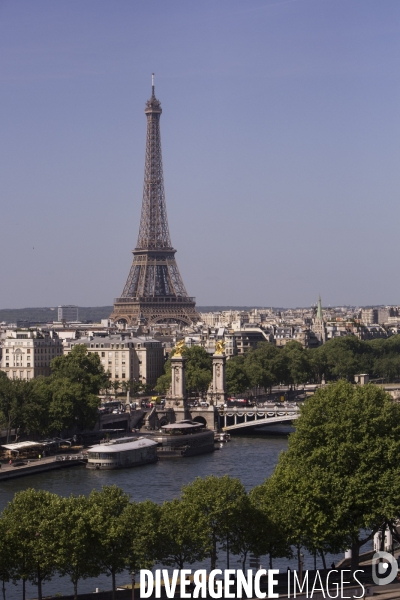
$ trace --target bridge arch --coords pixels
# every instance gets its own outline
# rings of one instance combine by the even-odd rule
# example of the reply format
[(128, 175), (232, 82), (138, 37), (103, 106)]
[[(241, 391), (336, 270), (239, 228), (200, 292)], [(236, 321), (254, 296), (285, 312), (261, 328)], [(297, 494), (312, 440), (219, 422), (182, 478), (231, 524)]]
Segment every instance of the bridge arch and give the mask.
[(128, 318), (124, 317), (121, 317), (116, 320), (116, 324), (127, 325), (128, 325)]
[(207, 423), (206, 419), (202, 416), (197, 416), (192, 420), (195, 422), (200, 423), (206, 426), (207, 424)]
[(192, 325), (192, 321), (188, 318), (181, 316), (174, 317), (160, 316), (153, 316), (148, 319), (148, 323), (152, 325), (155, 324), (180, 324), (188, 326)]

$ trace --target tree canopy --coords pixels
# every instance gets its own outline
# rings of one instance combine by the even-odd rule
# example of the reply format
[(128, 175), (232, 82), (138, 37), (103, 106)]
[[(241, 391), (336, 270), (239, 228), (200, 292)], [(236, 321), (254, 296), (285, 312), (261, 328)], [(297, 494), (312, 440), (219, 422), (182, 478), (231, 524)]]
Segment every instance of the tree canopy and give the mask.
[(398, 458), (400, 454), (400, 407), (380, 388), (374, 385), (354, 386), (342, 380), (317, 391), (315, 395), (307, 401), (296, 424), (296, 431), (289, 439), (289, 449), (281, 455), (274, 474), (264, 485), (265, 499), (278, 508), (278, 519), (291, 533), (291, 543), (304, 546), (311, 550), (336, 552), (349, 547), (353, 549), (354, 566), (357, 562), (359, 549), (385, 522), (394, 519), (400, 506), (400, 473), (398, 467)]
[(218, 477), (212, 475), (202, 479), (198, 477), (190, 484), (182, 487), (182, 504), (190, 510), (206, 535), (207, 541), (205, 545), (206, 550), (211, 560), (211, 569), (215, 568), (218, 552), (218, 543), (224, 543), (233, 523), (237, 508), (245, 496), (245, 488), (239, 480), (228, 476)]
[(8, 552), (13, 551), (13, 578), (20, 577), (24, 582), (28, 580), (37, 585), (38, 591), (38, 599), (42, 600), (42, 582), (50, 580), (56, 570), (57, 540), (55, 534), (55, 522), (60, 511), (61, 498), (55, 494), (41, 490), (28, 489), (17, 493), (12, 501), (4, 510), (2, 516), (2, 523), (13, 542)]
[[(229, 358), (226, 365), (226, 376), (227, 390), (229, 394), (240, 394), (252, 389), (267, 390), (276, 385), (283, 384), (293, 387), (310, 382), (319, 383), (323, 380), (334, 381), (341, 379), (353, 380), (355, 373), (369, 373), (371, 377), (392, 379), (400, 377), (400, 335), (395, 335), (386, 339), (364, 341), (353, 335), (329, 340), (317, 348), (305, 349), (299, 342), (292, 340), (282, 347), (278, 347), (268, 342), (259, 342), (257, 348)], [(195, 346), (190, 348), (184, 348), (183, 354), (188, 358), (187, 367), (187, 388), (189, 393), (196, 393), (200, 395), (206, 391), (212, 376), (212, 358), (202, 347)], [(171, 363), (167, 360), (164, 374), (158, 380), (156, 388), (159, 393), (165, 393), (171, 384)]]

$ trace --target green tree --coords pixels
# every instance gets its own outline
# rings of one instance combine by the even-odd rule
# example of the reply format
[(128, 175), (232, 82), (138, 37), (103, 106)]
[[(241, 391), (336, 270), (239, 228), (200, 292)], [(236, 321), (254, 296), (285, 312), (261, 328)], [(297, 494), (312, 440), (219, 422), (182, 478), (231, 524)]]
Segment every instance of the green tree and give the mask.
[(321, 383), (322, 380), (327, 372), (326, 356), (323, 350), (323, 346), (318, 346), (320, 347), (309, 349), (308, 354), (311, 371), (313, 380), (317, 383)]
[(116, 399), (119, 391), (122, 387), (121, 381), (120, 381), (116, 379), (116, 380), (111, 381), (110, 386), (114, 393)]
[(400, 355), (389, 353), (391, 354), (386, 354), (381, 357), (374, 360), (373, 370), (376, 376), (384, 378), (391, 380), (400, 376)]
[(15, 559), (15, 554), (16, 550), (15, 545), (15, 540), (8, 529), (7, 521), (0, 517), (0, 578), (2, 582), (2, 590), (3, 600), (6, 600), (6, 584), (11, 580), (16, 579), (17, 571), (17, 565)]
[(206, 553), (205, 549), (208, 541), (205, 530), (197, 519), (197, 515), (189, 504), (177, 499), (164, 502), (161, 508), (161, 516), (159, 525), (160, 533), (160, 545), (159, 549), (160, 553), (159, 560), (166, 565), (173, 565), (183, 569), (185, 564), (192, 564), (205, 558)]
[[(45, 378), (40, 378), (33, 383), (35, 395), (35, 400), (41, 408), (40, 414), (43, 418), (32, 420), (49, 433), (56, 431), (60, 433), (68, 429), (90, 429), (95, 425), (98, 414), (99, 399), (98, 395), (107, 383), (108, 379), (100, 362), (98, 354), (89, 354), (85, 345), (76, 345), (69, 354), (55, 358), (52, 362), (52, 376)], [(46, 433), (42, 429), (39, 433)]]
[(15, 541), (14, 556), (16, 570), (18, 577), (23, 580), (23, 598), (25, 598), (25, 582), (29, 580), (38, 587), (38, 599), (42, 600), (42, 585), (44, 581), (50, 580), (56, 569), (57, 536), (56, 519), (60, 510), (61, 500), (57, 495), (41, 490), (28, 489), (15, 494), (13, 501), (9, 503), (2, 513), (6, 529)]
[(156, 560), (160, 555), (160, 547), (161, 543), (159, 526), (161, 515), (161, 507), (153, 502), (148, 500), (140, 503), (132, 502), (125, 507), (120, 519), (128, 534), (128, 539), (125, 548), (125, 563), (131, 574), (132, 580), (132, 600), (134, 600), (134, 595), (135, 575), (141, 569), (150, 569)]
[(337, 551), (348, 547), (352, 548), (353, 561), (352, 568), (357, 568), (360, 547), (373, 536), (383, 523), (396, 518), (400, 504), (400, 473), (398, 467), (398, 457), (400, 453), (400, 407), (382, 389), (372, 385), (354, 386), (342, 380), (319, 390), (309, 399), (296, 423), (296, 432), (290, 437), (288, 451), (281, 454), (275, 471), (268, 484), (274, 492), (275, 502), (280, 504), (288, 519), (293, 518), (294, 526), (302, 528), (295, 538), (310, 549)]
[(315, 513), (314, 518), (307, 512), (307, 508), (300, 510), (304, 503), (308, 492), (300, 487), (300, 481), (293, 469), (292, 470), (281, 468), (279, 477), (272, 477), (263, 484), (254, 488), (252, 492), (261, 510), (268, 518), (272, 524), (272, 533), (277, 532), (278, 536), (265, 537), (266, 548), (263, 553), (269, 554), (271, 564), (274, 557), (288, 555), (283, 552), (285, 547), (293, 546), (297, 548), (298, 559), (300, 562), (300, 551), (303, 546), (313, 553), (318, 552), (324, 561), (324, 552), (328, 549), (336, 553), (342, 551), (343, 538), (333, 529), (328, 528), (323, 514)]
[(147, 383), (142, 383), (142, 389), (145, 395), (149, 395), (152, 391), (153, 390), (153, 386), (151, 384)]
[(282, 350), (283, 357), (287, 365), (285, 370), (286, 372), (286, 383), (291, 386), (301, 384), (305, 384), (308, 380), (312, 372), (310, 363), (307, 352), (298, 341), (291, 341), (286, 344)]
[(400, 335), (395, 335), (387, 339), (378, 339), (367, 342), (367, 344), (373, 355), (373, 364), (372, 371), (375, 376), (394, 380), (393, 379), (400, 376)]
[(43, 436), (49, 435), (52, 431), (50, 423), (50, 408), (52, 401), (52, 391), (49, 377), (40, 376), (32, 380), (32, 390), (30, 396), (26, 400), (23, 406), (23, 419), (24, 423), (23, 427), (24, 433)]
[(18, 430), (24, 428), (24, 406), (30, 398), (32, 391), (32, 385), (30, 381), (15, 379), (12, 380), (7, 377), (1, 377), (0, 382), (0, 425), (6, 429), (7, 433), (7, 442), (9, 442), (12, 429)]
[(130, 541), (130, 533), (126, 526), (126, 522), (123, 516), (124, 512), (129, 504), (129, 496), (116, 486), (103, 486), (101, 491), (93, 490), (89, 496), (90, 510), (97, 516), (93, 526), (97, 540), (97, 544), (93, 551), (97, 566), (101, 572), (112, 578), (112, 588), (113, 600), (115, 599), (116, 581), (116, 575), (124, 571), (126, 564), (127, 547)]
[[(242, 569), (245, 570), (247, 557), (249, 553), (259, 556), (269, 554), (270, 560), (270, 568), (272, 568), (272, 559), (278, 557), (291, 557), (291, 551), (290, 545), (285, 538), (284, 533), (280, 525), (273, 521), (271, 517), (271, 506), (265, 506), (263, 494), (259, 494), (253, 490), (247, 495), (242, 497), (235, 507), (227, 538), (227, 542), (229, 542), (229, 548), (232, 553), (240, 556), (242, 564)], [(228, 544), (226, 543), (222, 545), (225, 549)]]
[(281, 519), (278, 510), (280, 506), (281, 498), (276, 505), (276, 498), (268, 497), (263, 486), (257, 486), (249, 492), (249, 499), (254, 521), (252, 526), (253, 532), (253, 541), (254, 547), (251, 551), (258, 556), (265, 555), (269, 555), (269, 568), (272, 569), (274, 558), (292, 558), (291, 544), (289, 539), (287, 523)]
[(258, 536), (261, 526), (259, 519), (262, 515), (257, 510), (251, 503), (248, 495), (243, 495), (233, 508), (232, 515), (226, 537), (221, 540), (221, 545), (224, 550), (235, 555), (239, 555), (241, 559), (243, 572), (245, 569), (247, 556), (249, 552), (253, 552), (255, 555), (259, 555)]
[(251, 387), (261, 387), (266, 390), (279, 382), (277, 375), (277, 358), (280, 351), (276, 346), (266, 342), (260, 342), (255, 350), (245, 353), (245, 368)]
[(107, 380), (105, 380), (102, 388), (101, 389), (101, 393), (108, 395), (110, 390), (111, 390), (111, 386), (110, 373), (108, 372), (106, 372)]
[(186, 378), (187, 392), (198, 395), (203, 395), (207, 390), (212, 378), (212, 358), (208, 352), (203, 348), (199, 346), (193, 346), (190, 348), (184, 348), (183, 355), (187, 358), (186, 369)]
[(86, 496), (72, 496), (61, 499), (60, 509), (55, 521), (57, 546), (55, 554), (57, 569), (61, 575), (68, 575), (73, 585), (75, 600), (77, 599), (79, 580), (98, 576), (101, 572), (93, 551), (99, 543), (96, 527), (98, 517), (93, 505)]
[(122, 380), (121, 383), (121, 389), (123, 393), (123, 394), (127, 395), (128, 392), (131, 388), (131, 384), (130, 380)]
[(211, 560), (211, 569), (215, 569), (217, 558), (218, 543), (225, 543), (227, 537), (234, 520), (237, 508), (246, 493), (244, 487), (240, 481), (226, 475), (222, 477), (209, 476), (204, 479), (198, 477), (190, 484), (182, 487), (182, 504), (185, 509), (192, 511), (193, 518), (197, 520), (198, 524), (203, 530), (207, 540), (205, 548)]
[(226, 380), (227, 390), (229, 394), (238, 394), (247, 390), (250, 385), (250, 380), (246, 369), (245, 356), (240, 355), (230, 359), (226, 365)]
[(57, 357), (51, 361), (51, 366), (52, 374), (55, 379), (60, 379), (64, 378), (68, 380), (72, 383), (80, 384), (82, 391), (87, 394), (99, 395), (100, 390), (108, 384), (108, 378), (101, 364), (100, 358), (97, 353), (88, 353), (85, 345), (78, 344), (74, 346), (69, 354)]
[(338, 379), (343, 378), (352, 379), (356, 373), (370, 372), (372, 368), (372, 362), (373, 356), (370, 346), (353, 335), (349, 335), (341, 338), (335, 338), (329, 341), (321, 347), (321, 352), (324, 358), (327, 379)]
[(155, 390), (158, 394), (162, 395), (166, 394), (171, 384), (171, 370), (170, 368), (167, 372), (159, 377), (155, 386)]
[(133, 380), (129, 380), (129, 389), (131, 394), (135, 397), (137, 396), (139, 392), (143, 389), (143, 387), (142, 383), (135, 379), (131, 379)]

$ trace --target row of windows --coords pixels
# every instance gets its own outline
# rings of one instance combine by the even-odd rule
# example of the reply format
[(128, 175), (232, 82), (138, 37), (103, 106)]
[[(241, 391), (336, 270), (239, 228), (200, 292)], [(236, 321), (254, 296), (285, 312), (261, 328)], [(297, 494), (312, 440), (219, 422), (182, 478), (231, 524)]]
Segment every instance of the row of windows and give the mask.
[[(116, 367), (120, 366), (119, 365), (119, 363), (116, 359), (115, 364)], [(112, 360), (108, 360), (108, 365), (112, 365)], [(121, 365), (126, 365), (126, 362), (124, 361), (122, 361)], [(105, 364), (105, 359), (102, 359), (101, 362), (103, 364)]]
[[(29, 362), (26, 365), (27, 368), (30, 368), (31, 366), (50, 367), (50, 365), (48, 362), (36, 361), (33, 364)], [(13, 366), (16, 367), (21, 367), (25, 366), (21, 363), (23, 362), (14, 362)], [(10, 363), (6, 361), (5, 366), (6, 368), (10, 367)]]
[[(121, 349), (125, 348), (126, 347), (133, 347), (129, 344), (111, 344), (111, 349), (119, 349), (121, 345)], [(110, 347), (110, 344), (105, 344), (107, 345), (101, 344), (90, 344), (90, 348), (99, 348)], [(138, 344), (138, 347), (140, 347), (140, 344)]]
[[(113, 377), (113, 378), (118, 379), (119, 379), (119, 373), (117, 372), (116, 371)], [(121, 374), (121, 378), (124, 379), (126, 378), (126, 373), (124, 372), (122, 373)], [(112, 377), (111, 371), (107, 371), (107, 372), (111, 378), (111, 375)]]
[[(61, 352), (61, 349), (59, 348), (52, 348), (47, 351), (47, 348), (43, 349), (44, 348), (39, 348), (35, 350), (37, 354), (42, 353), (46, 353), (44, 354), (50, 353), (52, 354)], [(26, 351), (27, 355), (31, 353), (31, 349), (29, 347)], [(6, 355), (10, 353), (8, 348), (6, 348), (5, 351)], [(20, 354), (21, 354), (21, 351), (19, 350), (16, 351)]]
[(100, 460), (98, 459), (107, 460), (118, 460), (120, 455), (120, 453), (90, 453), (90, 458)]
[(23, 342), (14, 340), (10, 341), (6, 341), (5, 345), (10, 347), (17, 346), (32, 346), (36, 347), (41, 346), (47, 346), (58, 347), (58, 348), (62, 347), (62, 344), (60, 340), (54, 340), (39, 342), (36, 339), (28, 342)]
[(23, 371), (12, 371), (12, 378), (15, 379), (31, 379), (31, 372), (29, 371), (26, 372), (26, 378), (25, 376), (25, 372)]

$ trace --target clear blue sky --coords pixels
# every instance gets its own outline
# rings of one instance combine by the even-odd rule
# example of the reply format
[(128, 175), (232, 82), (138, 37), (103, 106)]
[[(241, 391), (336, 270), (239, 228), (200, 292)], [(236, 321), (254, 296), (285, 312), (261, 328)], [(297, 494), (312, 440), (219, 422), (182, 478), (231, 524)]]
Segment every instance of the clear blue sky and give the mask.
[(0, 0), (0, 308), (69, 304), (108, 305), (121, 293), (129, 270), (138, 232), (142, 194), (146, 125), (144, 105), (150, 95), (151, 73), (156, 72), (156, 94), (164, 107), (161, 122), (166, 196), (170, 229), (178, 264), (188, 291), (202, 305), (308, 306), (321, 294), (324, 304), (400, 304), (398, 264), (400, 229), (400, 0), (154, 0), (150, 2), (127, 0)]

